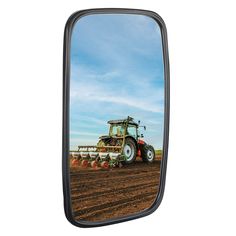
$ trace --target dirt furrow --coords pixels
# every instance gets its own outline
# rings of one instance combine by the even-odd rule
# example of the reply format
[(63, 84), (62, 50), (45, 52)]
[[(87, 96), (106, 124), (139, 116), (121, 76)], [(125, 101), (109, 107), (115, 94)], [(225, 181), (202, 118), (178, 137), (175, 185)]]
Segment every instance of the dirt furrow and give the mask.
[(127, 191), (139, 190), (144, 188), (145, 185), (145, 188), (152, 187), (156, 186), (157, 188), (157, 182), (155, 181), (151, 181), (153, 182), (148, 181), (140, 184), (131, 185), (124, 187), (117, 188), (109, 190), (99, 191), (96, 192), (92, 191), (91, 193), (81, 194), (72, 194), (72, 198), (71, 196), (72, 201), (82, 201), (94, 198), (95, 197), (107, 196), (107, 194), (121, 193), (125, 193)]
[(107, 204), (111, 204), (115, 201), (123, 200), (134, 197), (140, 195), (140, 196), (144, 194), (144, 195), (151, 192), (155, 192), (157, 195), (158, 187), (159, 186), (154, 186), (156, 185), (153, 186), (146, 189), (130, 190), (126, 190), (125, 192), (118, 193), (120, 192), (114, 192), (109, 194), (104, 197), (105, 196), (98, 196), (95, 198), (91, 198), (87, 200), (81, 201), (72, 201), (73, 208), (83, 210), (88, 208), (88, 206), (92, 207), (93, 206)]
[(145, 198), (153, 195), (154, 196), (156, 195), (156, 191), (151, 191), (151, 192), (139, 194), (136, 195), (131, 197), (118, 200), (111, 202), (109, 202), (101, 204), (96, 205), (91, 207), (87, 207), (83, 209), (77, 210), (74, 211), (74, 216), (76, 217), (80, 216), (82, 219), (86, 214), (97, 211), (98, 210), (103, 210), (107, 209), (111, 207), (118, 207), (118, 206), (123, 204), (130, 203), (134, 202), (136, 200), (145, 199)]
[(100, 221), (104, 220), (108, 218), (110, 219), (119, 217), (126, 212), (127, 212), (126, 216), (128, 216), (137, 213), (137, 207), (139, 210), (138, 212), (140, 212), (146, 209), (147, 209), (147, 205), (151, 206), (153, 202), (154, 196), (150, 195), (150, 196), (143, 199), (132, 200), (132, 202), (128, 202), (122, 203), (118, 205), (104, 209), (95, 211), (92, 213), (88, 214), (84, 214), (84, 215), (79, 217), (75, 217), (75, 219), (79, 220), (92, 221)]
[(134, 175), (126, 174), (128, 175), (123, 176), (119, 176), (115, 177), (111, 176), (106, 176), (108, 177), (104, 178), (88, 179), (83, 181), (78, 178), (77, 182), (75, 179), (72, 183), (71, 181), (71, 190), (75, 190), (74, 188), (83, 186), (87, 186), (92, 185), (98, 183), (101, 185), (113, 184), (121, 182), (121, 181), (125, 182), (129, 181), (130, 182), (134, 181), (135, 183), (137, 179), (146, 179), (151, 177), (156, 178), (158, 178), (159, 174), (159, 172), (155, 171), (151, 171), (149, 172), (141, 173)]

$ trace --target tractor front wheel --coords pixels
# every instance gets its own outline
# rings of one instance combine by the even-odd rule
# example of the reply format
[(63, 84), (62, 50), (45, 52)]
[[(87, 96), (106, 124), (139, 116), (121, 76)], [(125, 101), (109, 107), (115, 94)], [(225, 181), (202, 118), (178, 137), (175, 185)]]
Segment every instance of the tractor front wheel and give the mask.
[(142, 159), (145, 163), (146, 162), (150, 163), (154, 161), (155, 157), (155, 152), (154, 148), (150, 145), (146, 145), (144, 144), (143, 148), (141, 150)]

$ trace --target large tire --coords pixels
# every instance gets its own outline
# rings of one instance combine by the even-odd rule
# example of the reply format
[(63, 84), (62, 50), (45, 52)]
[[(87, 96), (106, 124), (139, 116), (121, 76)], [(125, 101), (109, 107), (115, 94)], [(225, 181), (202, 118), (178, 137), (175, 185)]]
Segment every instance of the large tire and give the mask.
[(123, 150), (123, 154), (125, 157), (124, 165), (125, 164), (129, 164), (135, 161), (137, 153), (137, 149), (136, 144), (133, 139), (129, 138), (126, 138)]
[(142, 160), (145, 162), (152, 163), (154, 161), (155, 157), (155, 151), (153, 147), (153, 146), (145, 144), (144, 144), (142, 148), (141, 147), (141, 152)]

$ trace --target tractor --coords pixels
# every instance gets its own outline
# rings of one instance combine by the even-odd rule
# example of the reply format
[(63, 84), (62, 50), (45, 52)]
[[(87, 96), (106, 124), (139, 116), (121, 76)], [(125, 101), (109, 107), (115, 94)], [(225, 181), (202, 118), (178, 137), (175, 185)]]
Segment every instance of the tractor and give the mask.
[(128, 116), (126, 119), (116, 120), (111, 120), (107, 122), (110, 126), (108, 135), (99, 136), (99, 140), (96, 146), (78, 146), (78, 151), (77, 155), (81, 162), (81, 167), (87, 167), (89, 163), (94, 168), (100, 165), (103, 168), (107, 168), (111, 167), (120, 166), (127, 164), (133, 163), (136, 159), (137, 156), (140, 156), (144, 162), (152, 163), (155, 158), (155, 151), (153, 147), (142, 140), (144, 134), (140, 134), (139, 128), (142, 127), (146, 130), (146, 126), (140, 126), (140, 120), (137, 124), (132, 117)]

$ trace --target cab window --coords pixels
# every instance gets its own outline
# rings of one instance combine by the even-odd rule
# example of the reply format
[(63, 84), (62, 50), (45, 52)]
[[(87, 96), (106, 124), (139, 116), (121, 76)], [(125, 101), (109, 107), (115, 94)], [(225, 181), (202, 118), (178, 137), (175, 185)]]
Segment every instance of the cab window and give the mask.
[(130, 135), (134, 137), (135, 139), (137, 136), (136, 127), (134, 126), (129, 126), (127, 130), (127, 135)]
[(113, 136), (120, 136), (124, 135), (124, 127), (121, 125), (112, 125), (111, 130), (111, 131), (110, 135)]

